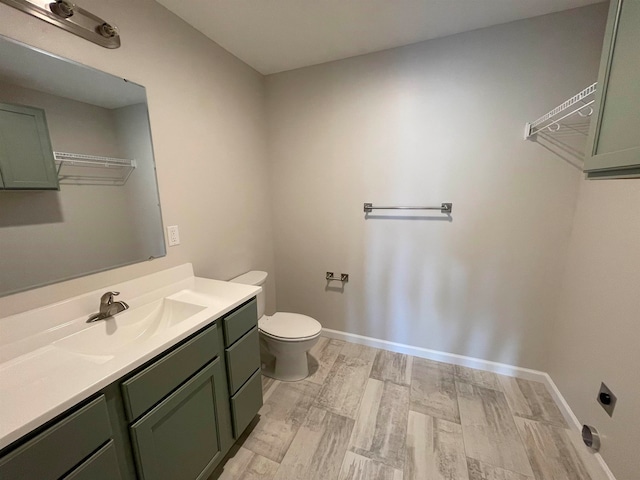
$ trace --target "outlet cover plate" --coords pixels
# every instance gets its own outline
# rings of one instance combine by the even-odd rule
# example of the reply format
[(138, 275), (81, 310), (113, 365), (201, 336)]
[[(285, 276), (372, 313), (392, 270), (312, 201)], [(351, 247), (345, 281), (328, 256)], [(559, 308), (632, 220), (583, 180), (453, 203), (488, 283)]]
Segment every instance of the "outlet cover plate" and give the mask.
[[(598, 393), (597, 400), (598, 402), (607, 413), (611, 418), (617, 401), (617, 398), (605, 384), (601, 383), (600, 389)], [(610, 400), (608, 404), (603, 403), (601, 399), (602, 394), (609, 395)]]
[(168, 242), (169, 246), (173, 246), (181, 244), (180, 243), (180, 239), (178, 225), (173, 225), (175, 226), (169, 226), (167, 227), (168, 235)]

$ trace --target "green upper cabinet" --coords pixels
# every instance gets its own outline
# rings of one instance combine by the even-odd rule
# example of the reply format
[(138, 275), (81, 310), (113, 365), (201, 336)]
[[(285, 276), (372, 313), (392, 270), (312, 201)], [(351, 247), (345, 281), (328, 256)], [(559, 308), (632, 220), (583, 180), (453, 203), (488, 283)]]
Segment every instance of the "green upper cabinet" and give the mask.
[(0, 187), (5, 189), (22, 190), (40, 190), (59, 189), (58, 179), (55, 165), (55, 161), (44, 111), (37, 108), (0, 103)]
[(640, 176), (640, 0), (611, 0), (609, 15), (605, 36), (596, 96), (596, 108), (597, 116), (591, 123), (584, 170), (589, 178), (634, 177)]

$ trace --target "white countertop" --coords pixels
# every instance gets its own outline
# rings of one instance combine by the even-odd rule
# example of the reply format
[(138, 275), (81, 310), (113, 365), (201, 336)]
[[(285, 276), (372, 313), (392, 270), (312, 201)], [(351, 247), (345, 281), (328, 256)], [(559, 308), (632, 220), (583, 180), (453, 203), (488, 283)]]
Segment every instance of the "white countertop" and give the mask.
[[(0, 319), (0, 449), (5, 447), (138, 367), (245, 302), (262, 290), (258, 287), (194, 277), (191, 265), (188, 264), (93, 292), (35, 310)], [(205, 308), (182, 322), (144, 340), (133, 344), (110, 355), (84, 355), (55, 347), (55, 342), (87, 328), (103, 329), (107, 336), (113, 325), (104, 320), (91, 324), (86, 323), (86, 318), (97, 310), (101, 294), (109, 290), (121, 291), (121, 295), (116, 299), (126, 301), (132, 309), (165, 298), (197, 304)]]

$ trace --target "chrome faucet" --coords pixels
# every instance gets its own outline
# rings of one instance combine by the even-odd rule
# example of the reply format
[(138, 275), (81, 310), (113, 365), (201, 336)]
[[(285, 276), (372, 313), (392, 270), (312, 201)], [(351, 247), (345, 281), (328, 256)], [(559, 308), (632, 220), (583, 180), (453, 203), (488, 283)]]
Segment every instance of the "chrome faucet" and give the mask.
[(112, 297), (119, 295), (121, 292), (110, 291), (102, 295), (100, 302), (99, 312), (92, 315), (88, 318), (87, 323), (108, 318), (121, 312), (129, 308), (128, 304), (123, 301), (114, 301)]

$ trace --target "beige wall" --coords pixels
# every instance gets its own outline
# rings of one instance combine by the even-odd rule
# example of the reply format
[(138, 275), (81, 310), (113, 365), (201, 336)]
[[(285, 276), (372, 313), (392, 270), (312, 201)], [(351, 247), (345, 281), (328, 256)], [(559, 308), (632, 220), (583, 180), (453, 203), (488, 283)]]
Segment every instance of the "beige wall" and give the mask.
[[(82, 7), (116, 24), (121, 30), (123, 46), (115, 51), (102, 48), (0, 3), (0, 33), (68, 58), (144, 85), (147, 90), (164, 225), (179, 225), (182, 245), (169, 248), (167, 257), (7, 297), (0, 298), (0, 313), (4, 316), (186, 262), (193, 262), (196, 274), (221, 279), (229, 278), (251, 268), (258, 268), (273, 272), (269, 191), (266, 184), (267, 173), (264, 120), (263, 77), (199, 33), (152, 0), (127, 1), (123, 0), (102, 1), (86, 0)], [(274, 296), (269, 287), (271, 306)]]
[[(638, 344), (640, 334), (640, 180), (607, 180), (603, 181), (582, 181), (568, 255), (567, 267), (555, 327), (553, 331), (548, 371), (581, 422), (596, 426), (603, 437), (601, 453), (618, 480), (637, 479), (640, 466), (637, 453), (640, 442), (640, 397), (638, 389), (640, 384), (640, 349)], [(602, 381), (619, 397), (613, 417), (609, 417), (595, 400)]]
[[(540, 143), (522, 140), (524, 125), (596, 80), (607, 6), (600, 5), (517, 22), (267, 77), (270, 155), (272, 174), (278, 308), (314, 315), (325, 327), (430, 349), (545, 370), (550, 337), (580, 178), (579, 153), (540, 138)], [(447, 201), (454, 203), (452, 221), (437, 213), (421, 219), (402, 218), (402, 214), (364, 219), (363, 202), (385, 205), (432, 205)], [(323, 277), (328, 270), (352, 275), (343, 292), (328, 287)]]

